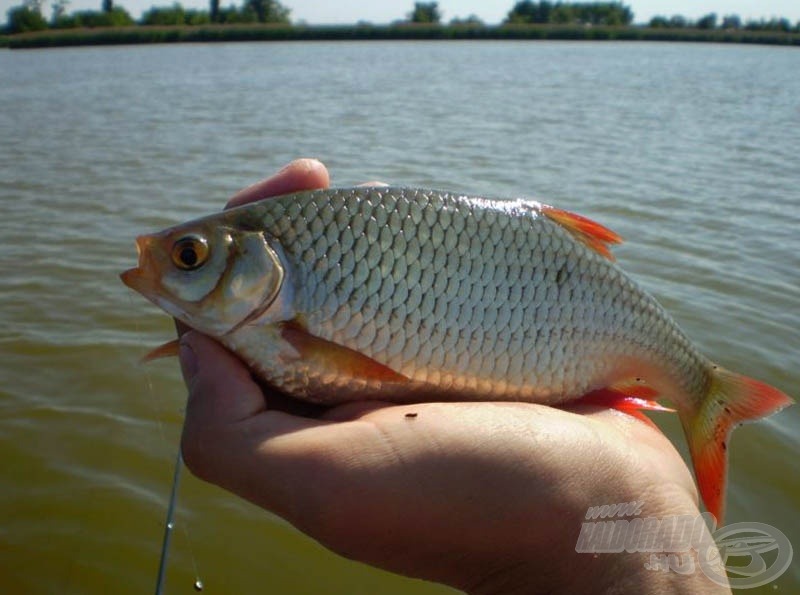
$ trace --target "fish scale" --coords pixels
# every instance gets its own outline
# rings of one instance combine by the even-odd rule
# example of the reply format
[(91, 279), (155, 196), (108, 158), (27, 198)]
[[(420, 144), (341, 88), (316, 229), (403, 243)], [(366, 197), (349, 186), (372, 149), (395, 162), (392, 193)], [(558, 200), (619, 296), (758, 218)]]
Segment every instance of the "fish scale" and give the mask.
[[(303, 314), (309, 333), (356, 350), (419, 383), (429, 385), (433, 375), (439, 378), (437, 390), (446, 392), (462, 375), (473, 379), (465, 384), (477, 387), (477, 378), (494, 382), (493, 398), (514, 399), (544, 398), (555, 401), (591, 390), (606, 381), (612, 355), (643, 349), (634, 338), (641, 327), (647, 327), (653, 359), (664, 355), (657, 347), (665, 341), (672, 323), (659, 309), (651, 311), (637, 299), (642, 290), (628, 283), (615, 266), (570, 237), (567, 231), (541, 215), (538, 203), (474, 200), (448, 194), (375, 188), (344, 190), (333, 201), (328, 191), (303, 194), (288, 209), (278, 201), (260, 202), (258, 215), (268, 233), (279, 239), (291, 268), (296, 268), (295, 309)], [(700, 359), (686, 341), (675, 361)], [(429, 348), (422, 352), (405, 343), (414, 334)], [(579, 347), (586, 338), (601, 345), (590, 352)], [(353, 257), (320, 259), (318, 255), (346, 254), (353, 250)], [(407, 281), (399, 291), (394, 277), (399, 276)], [(393, 319), (392, 332), (378, 335), (378, 329), (387, 328)], [(286, 231), (284, 214), (291, 219), (291, 234)], [(465, 239), (464, 229), (478, 232)], [(398, 293), (409, 296), (404, 300), (395, 299)], [(534, 338), (525, 344), (519, 336)], [(602, 268), (603, 277), (591, 272)], [(408, 316), (416, 308), (420, 316)]]
[[(531, 201), (503, 201), (407, 188), (355, 188), (308, 191), (257, 202), (138, 238), (139, 266), (122, 274), (124, 282), (191, 327), (215, 337), (247, 363), (257, 377), (294, 397), (329, 405), (365, 398), (402, 402), (433, 400), (522, 400), (554, 405), (581, 400), (631, 412), (631, 408), (663, 409), (651, 399), (662, 396), (675, 404), (686, 434), (701, 494), (707, 507), (722, 523), (729, 434), (738, 423), (770, 414), (793, 402), (784, 392), (724, 369), (702, 356), (657, 302), (612, 263), (608, 245), (621, 241), (613, 232), (582, 216)], [(174, 342), (154, 351), (154, 357), (174, 351)]]

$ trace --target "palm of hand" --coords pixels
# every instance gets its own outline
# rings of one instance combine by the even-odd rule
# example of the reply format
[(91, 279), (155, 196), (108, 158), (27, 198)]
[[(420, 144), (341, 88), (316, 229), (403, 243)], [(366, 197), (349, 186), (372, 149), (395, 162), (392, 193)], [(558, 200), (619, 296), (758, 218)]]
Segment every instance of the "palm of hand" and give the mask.
[[(616, 411), (586, 406), (565, 410), (527, 403), (426, 403), (401, 406), (372, 402), (341, 405), (313, 418), (289, 414), (280, 395), (264, 394), (241, 362), (214, 341), (193, 331), (182, 336), (181, 363), (190, 392), (182, 444), (185, 460), (194, 473), (278, 514), (338, 553), (384, 568), (477, 591), (489, 577), (509, 577), (520, 567), (520, 576), (541, 576), (540, 587), (547, 588), (547, 576), (563, 588), (564, 565), (574, 564), (576, 541), (587, 507), (635, 500), (644, 502), (644, 514), (657, 516), (668, 508), (696, 511), (697, 496), (690, 472), (670, 442), (651, 424)], [(286, 192), (328, 186), (327, 170), (317, 162), (295, 162), (275, 176), (245, 190), (230, 201), (231, 206)]]
[(237, 358), (210, 339), (193, 332), (183, 339), (197, 361), (187, 370), (187, 356), (182, 357), (190, 392), (182, 446), (187, 464), (195, 473), (279, 514), (333, 550), (347, 556), (394, 571), (467, 587), (477, 579), (464, 570), (474, 568), (483, 577), (487, 566), (499, 559), (505, 564), (524, 564), (533, 560), (545, 570), (572, 557), (583, 517), (589, 506), (637, 500), (645, 503), (644, 514), (658, 516), (665, 501), (697, 501), (690, 473), (670, 442), (654, 427), (631, 416), (611, 410), (583, 406), (569, 411), (529, 403), (425, 403), (401, 406), (375, 402), (350, 403), (328, 410), (319, 418), (298, 417), (272, 407), (282, 404), (280, 397), (263, 393)]

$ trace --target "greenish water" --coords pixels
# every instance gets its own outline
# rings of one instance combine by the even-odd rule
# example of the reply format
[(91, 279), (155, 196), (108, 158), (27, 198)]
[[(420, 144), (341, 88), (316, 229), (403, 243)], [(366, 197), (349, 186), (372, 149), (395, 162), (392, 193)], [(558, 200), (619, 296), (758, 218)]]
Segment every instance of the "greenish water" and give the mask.
[[(116, 274), (135, 263), (132, 236), (220, 208), (229, 195), (298, 156), (318, 156), (328, 164), (338, 186), (371, 179), (502, 196), (534, 195), (601, 220), (628, 240), (617, 252), (619, 263), (653, 292), (702, 348), (719, 363), (800, 396), (800, 176), (796, 136), (800, 121), (800, 54), (794, 49), (681, 44), (505, 43), (390, 43), (187, 45), (0, 52), (0, 206), (0, 318), (5, 326), (0, 341), (0, 593), (139, 593), (153, 590), (185, 392), (174, 360), (139, 367), (138, 357), (173, 334), (169, 319), (121, 285)], [(167, 593), (191, 593), (196, 567), (209, 593), (446, 593), (447, 589), (390, 575), (334, 556), (275, 517), (185, 474), (167, 580)], [(800, 547), (800, 414), (796, 407), (766, 421), (737, 430), (732, 446), (727, 522), (756, 521), (775, 525)], [(796, 563), (776, 583), (780, 593), (800, 591), (800, 567)], [(683, 438), (673, 419), (664, 427), (683, 449)], [(771, 584), (753, 592), (775, 592)]]

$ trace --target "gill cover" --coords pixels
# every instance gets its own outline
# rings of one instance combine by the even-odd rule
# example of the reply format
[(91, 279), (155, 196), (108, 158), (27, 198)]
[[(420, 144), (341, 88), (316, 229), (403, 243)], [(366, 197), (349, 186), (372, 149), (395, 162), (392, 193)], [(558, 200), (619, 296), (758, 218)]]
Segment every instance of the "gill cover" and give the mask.
[(285, 269), (278, 254), (269, 244), (261, 232), (236, 232), (229, 257), (227, 270), (212, 296), (215, 305), (219, 307), (218, 320), (227, 320), (231, 325), (223, 332), (229, 332), (245, 323), (262, 315), (276, 299), (282, 287), (285, 276)]
[[(279, 256), (269, 244), (263, 234), (204, 222), (200, 224), (179, 226), (160, 233), (138, 238), (139, 266), (122, 274), (123, 282), (172, 315), (195, 329), (218, 337), (257, 317), (265, 311), (279, 293), (284, 279), (284, 268)], [(201, 246), (208, 251), (191, 266), (187, 266), (187, 257), (180, 257), (186, 246)]]

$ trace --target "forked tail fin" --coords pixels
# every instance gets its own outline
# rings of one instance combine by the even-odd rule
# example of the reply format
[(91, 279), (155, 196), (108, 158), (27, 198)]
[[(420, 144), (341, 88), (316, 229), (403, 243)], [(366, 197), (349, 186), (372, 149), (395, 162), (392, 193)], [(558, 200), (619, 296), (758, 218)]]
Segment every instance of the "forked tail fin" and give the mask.
[(767, 416), (793, 403), (792, 399), (780, 391), (764, 383), (729, 371), (716, 366), (712, 373), (711, 385), (704, 401), (692, 417), (688, 419), (681, 417), (689, 445), (700, 494), (706, 507), (716, 518), (719, 525), (723, 522), (727, 473), (727, 446), (732, 430), (742, 423)]

